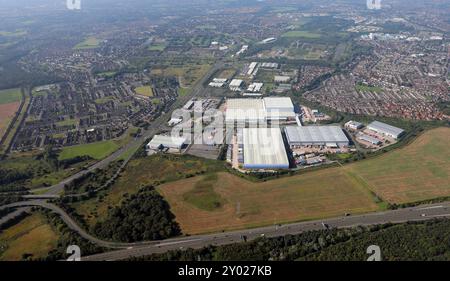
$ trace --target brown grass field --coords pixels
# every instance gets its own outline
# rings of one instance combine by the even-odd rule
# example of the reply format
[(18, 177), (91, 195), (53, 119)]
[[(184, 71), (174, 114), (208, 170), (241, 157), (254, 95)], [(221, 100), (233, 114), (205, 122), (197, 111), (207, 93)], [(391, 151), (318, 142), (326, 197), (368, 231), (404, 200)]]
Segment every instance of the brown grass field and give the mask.
[(32, 259), (42, 258), (46, 257), (49, 252), (57, 246), (58, 234), (54, 231), (41, 214), (33, 214), (20, 222), (4, 231), (0, 235), (0, 261), (15, 261), (22, 260), (23, 254), (32, 254)]
[(20, 104), (20, 102), (12, 102), (14, 103), (0, 104), (0, 138), (2, 138), (8, 127), (12, 119), (19, 108)]
[[(168, 201), (185, 234), (194, 234), (259, 226), (337, 216), (347, 213), (360, 213), (380, 210), (386, 207), (386, 202), (377, 202), (370, 190), (389, 203), (404, 203), (421, 201), (450, 195), (450, 150), (448, 146), (450, 138), (450, 128), (439, 128), (427, 132), (405, 147), (374, 158), (337, 168), (331, 168), (265, 182), (255, 183), (224, 172), (218, 174), (218, 179), (211, 190), (207, 192), (195, 191), (205, 176), (186, 179), (161, 185), (158, 190)], [(212, 206), (207, 202), (201, 202), (201, 200), (221, 201), (220, 205), (212, 211), (201, 207), (205, 205)], [(193, 199), (192, 194), (199, 194), (198, 200)]]
[(358, 182), (338, 168), (334, 168), (292, 177), (287, 177), (263, 183), (254, 183), (225, 172), (218, 173), (218, 179), (213, 189), (222, 199), (223, 204), (214, 211), (206, 211), (186, 202), (183, 198), (184, 194), (190, 192), (203, 177), (197, 177), (163, 185), (158, 188), (161, 193), (169, 202), (178, 222), (185, 234), (194, 234), (274, 224), (303, 220), (308, 220), (342, 215), (346, 213), (360, 213), (378, 210), (378, 206), (368, 191), (358, 186)]
[(359, 162), (345, 167), (357, 174), (364, 179), (370, 189), (371, 189), (386, 201), (390, 203), (405, 203), (421, 201), (441, 197), (450, 196), (450, 128), (443, 127), (431, 130), (423, 134), (411, 144), (405, 147), (383, 155), (374, 159)]

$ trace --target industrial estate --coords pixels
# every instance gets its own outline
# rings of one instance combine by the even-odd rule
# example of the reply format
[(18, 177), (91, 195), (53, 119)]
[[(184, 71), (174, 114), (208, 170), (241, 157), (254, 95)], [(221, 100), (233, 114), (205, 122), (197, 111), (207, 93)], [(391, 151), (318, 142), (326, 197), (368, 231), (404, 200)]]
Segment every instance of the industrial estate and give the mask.
[[(211, 103), (207, 100), (188, 101), (182, 108), (188, 112), (189, 119), (172, 118), (168, 121), (168, 125), (177, 125), (190, 128), (193, 126), (190, 114), (195, 105), (198, 114), (202, 115), (204, 109), (220, 109), (214, 114), (224, 114), (224, 123), (200, 132), (201, 144), (206, 151), (210, 151), (212, 147), (220, 147), (226, 151), (226, 160), (233, 168), (242, 172), (251, 171), (267, 172), (282, 169), (295, 169), (329, 163), (326, 155), (353, 153), (357, 151), (356, 143), (367, 149), (375, 151), (395, 143), (403, 134), (404, 130), (379, 121), (374, 121), (369, 124), (364, 124), (354, 121), (348, 121), (343, 127), (339, 125), (325, 125), (315, 124), (303, 125), (305, 113), (300, 105), (294, 105), (290, 97), (267, 97), (261, 98), (232, 98), (223, 100), (223, 105), (219, 102), (214, 103), (214, 107), (203, 107), (204, 102)], [(189, 148), (195, 142), (196, 138), (191, 138), (191, 130), (186, 138), (179, 135), (155, 135), (147, 145), (146, 150), (149, 155), (159, 152), (176, 153), (189, 153)], [(209, 120), (204, 122), (202, 116), (200, 122), (207, 125)], [(204, 139), (214, 139), (214, 141), (203, 142)], [(310, 110), (320, 115), (318, 110)]]
[(82, 251), (81, 260), (181, 260), (185, 261), (234, 260), (367, 260), (367, 245), (380, 245), (385, 260), (450, 260), (450, 64), (450, 5), (449, 1), (283, 0), (272, 1), (242, 0), (132, 0), (84, 1), (79, 9), (54, 0), (0, 2), (0, 260), (50, 261), (71, 259), (67, 252), (76, 244)]

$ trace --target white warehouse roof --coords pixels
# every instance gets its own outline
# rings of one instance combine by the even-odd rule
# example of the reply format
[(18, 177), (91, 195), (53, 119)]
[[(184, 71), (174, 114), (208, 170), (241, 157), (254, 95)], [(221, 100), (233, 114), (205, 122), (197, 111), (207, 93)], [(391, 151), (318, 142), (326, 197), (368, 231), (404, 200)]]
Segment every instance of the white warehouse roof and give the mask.
[(389, 135), (395, 138), (398, 138), (404, 131), (404, 130), (387, 124), (377, 121), (375, 121), (373, 122), (367, 126), (368, 129), (384, 134)]
[(264, 98), (264, 104), (266, 109), (290, 109), (294, 110), (294, 106), (292, 102), (291, 98), (287, 97), (268, 97)]
[(243, 80), (239, 79), (233, 79), (230, 83), (230, 87), (240, 87), (243, 82)]
[(292, 79), (288, 76), (280, 76), (276, 75), (275, 77), (274, 75), (274, 81), (277, 82), (287, 82), (291, 80)]
[(290, 97), (268, 97), (264, 99), (264, 104), (266, 112), (266, 118), (269, 120), (295, 118), (294, 106)]
[(147, 144), (147, 148), (152, 149), (158, 149), (162, 147), (167, 148), (172, 148), (181, 149), (184, 144), (185, 144), (187, 138), (159, 135), (155, 135), (151, 141)]
[(289, 164), (280, 128), (246, 128), (243, 130), (244, 150), (244, 168), (249, 169), (289, 169)]
[(227, 123), (242, 122), (248, 122), (252, 123), (261, 122), (265, 120), (265, 113), (263, 101), (262, 99), (227, 99), (226, 120)]
[(338, 126), (306, 126), (300, 127), (294, 126), (290, 126), (285, 128), (286, 137), (290, 145), (324, 145), (334, 143), (343, 145), (348, 145), (349, 141), (342, 129)]
[(227, 99), (226, 121), (227, 123), (236, 122), (248, 122), (250, 123), (261, 122), (268, 120), (295, 118), (294, 105), (289, 97), (269, 97), (262, 99)]

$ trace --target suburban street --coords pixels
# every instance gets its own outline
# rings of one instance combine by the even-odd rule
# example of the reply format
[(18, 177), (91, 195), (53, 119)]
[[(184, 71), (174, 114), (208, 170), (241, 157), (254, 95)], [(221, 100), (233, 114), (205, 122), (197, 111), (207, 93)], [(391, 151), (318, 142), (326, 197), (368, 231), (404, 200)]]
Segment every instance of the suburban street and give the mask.
[(132, 243), (119, 243), (103, 241), (94, 237), (86, 232), (61, 209), (54, 205), (41, 200), (29, 201), (19, 202), (0, 207), (0, 210), (9, 207), (15, 208), (22, 207), (38, 206), (49, 209), (60, 215), (63, 220), (70, 228), (78, 233), (84, 238), (100, 246), (111, 248), (120, 248), (120, 250), (113, 250), (113, 251), (81, 258), (84, 261), (106, 261), (121, 260), (134, 257), (139, 257), (156, 253), (163, 253), (172, 250), (192, 248), (199, 248), (211, 245), (224, 245), (243, 241), (242, 237), (246, 236), (248, 240), (255, 239), (259, 237), (273, 237), (298, 234), (303, 232), (327, 228), (343, 228), (391, 223), (399, 223), (411, 221), (421, 221), (440, 218), (450, 218), (450, 202), (446, 202), (388, 211), (351, 216), (345, 216), (329, 219), (263, 227), (251, 229), (232, 231), (214, 234), (209, 234), (175, 238), (159, 241)]

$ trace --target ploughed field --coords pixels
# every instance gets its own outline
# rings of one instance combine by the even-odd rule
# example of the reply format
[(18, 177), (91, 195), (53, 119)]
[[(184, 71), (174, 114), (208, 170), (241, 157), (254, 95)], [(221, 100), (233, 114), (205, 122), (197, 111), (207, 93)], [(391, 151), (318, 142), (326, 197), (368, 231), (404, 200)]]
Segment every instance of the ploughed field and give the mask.
[[(448, 146), (450, 137), (450, 128), (439, 128), (427, 132), (405, 147), (368, 160), (337, 168), (330, 168), (264, 182), (252, 182), (225, 172), (221, 172), (211, 175), (205, 175), (164, 184), (158, 187), (158, 191), (167, 199), (176, 218), (185, 234), (194, 234), (275, 224), (304, 220), (309, 220), (343, 215), (347, 213), (355, 214), (380, 210), (386, 207), (386, 203), (406, 203), (450, 196), (450, 150)], [(385, 201), (380, 202), (377, 196)]]

